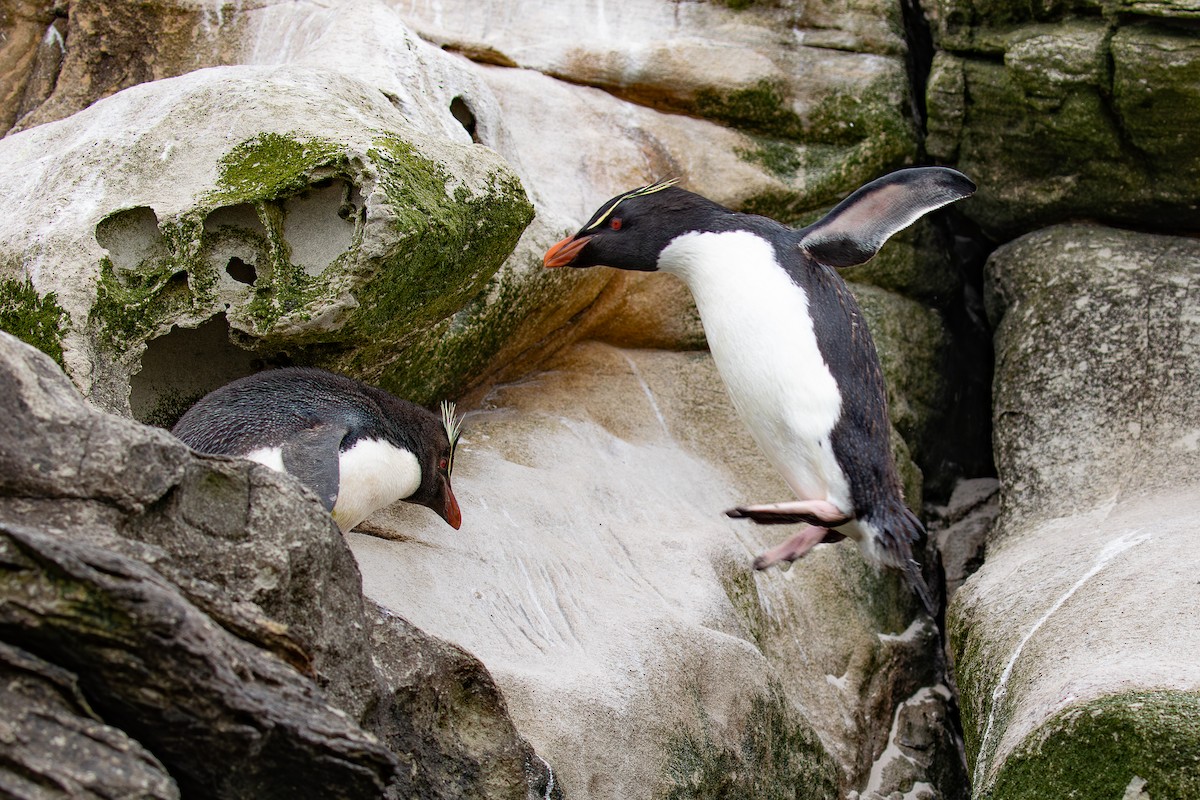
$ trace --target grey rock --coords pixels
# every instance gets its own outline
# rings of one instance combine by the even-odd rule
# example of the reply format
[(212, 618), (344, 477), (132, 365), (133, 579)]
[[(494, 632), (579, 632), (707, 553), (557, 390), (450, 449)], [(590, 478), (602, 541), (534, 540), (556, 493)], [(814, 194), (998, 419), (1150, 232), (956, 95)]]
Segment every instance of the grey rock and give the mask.
[(996, 479), (982, 478), (959, 481), (946, 507), (934, 508), (929, 527), (944, 573), (946, 598), (948, 604), (963, 582), (983, 564), (986, 552), (987, 537), (1000, 511), (999, 483)]
[[(9, 387), (0, 442), (7, 469), (0, 491), (0, 521), (7, 532), (3, 638), (80, 677), (81, 694), (107, 724), (131, 734), (159, 758), (181, 787), (205, 786), (212, 796), (274, 796), (291, 788), (301, 796), (389, 796), (441, 798), (520, 798), (546, 795), (551, 771), (515, 731), (500, 692), (478, 660), (363, 601), (358, 570), (345, 541), (316, 499), (290, 477), (245, 461), (196, 456), (165, 432), (97, 411), (86, 404), (47, 357), (0, 332), (0, 378)], [(245, 768), (219, 770), (200, 743), (220, 737), (230, 765), (257, 759)], [(131, 474), (127, 491), (117, 491), (124, 467), (141, 455), (143, 475)], [(107, 626), (94, 614), (79, 615), (79, 607), (101, 609), (115, 621)], [(112, 469), (93, 455), (112, 454)], [(173, 718), (183, 708), (186, 724)]]
[(847, 800), (888, 800), (899, 797), (915, 800), (965, 800), (970, 796), (967, 790), (966, 766), (961, 757), (961, 743), (949, 719), (954, 712), (954, 702), (949, 690), (944, 685), (924, 688), (897, 706), (886, 749), (875, 760), (867, 787), (860, 793), (852, 793)]
[(398, 761), (384, 746), (327, 703), (313, 684), (287, 665), (221, 629), (152, 570), (135, 561), (91, 545), (17, 525), (0, 526), (0, 559), (5, 571), (0, 635), (79, 675), (80, 690), (101, 716), (119, 724), (160, 758), (183, 792), (200, 792), (219, 797), (341, 797), (382, 796), (397, 779)]
[(1190, 142), (1197, 123), (1200, 47), (1186, 29), (1121, 16), (1076, 18), (1059, 12), (1049, 20), (1015, 21), (1000, 9), (1022, 16), (1021, 10), (1000, 4), (974, 18), (956, 35), (944, 36), (948, 48), (935, 56), (927, 93), (930, 155), (953, 162), (979, 184), (979, 192), (961, 209), (996, 239), (1004, 240), (1034, 228), (1084, 217), (1112, 223), (1178, 231), (1196, 231), (1199, 198), (1195, 189), (1200, 173)]
[(99, 721), (78, 688), (76, 675), (9, 644), (0, 641), (0, 744), (5, 764), (0, 770), (0, 795), (21, 800), (135, 798), (175, 800), (180, 796), (176, 783), (153, 755), (123, 732)]

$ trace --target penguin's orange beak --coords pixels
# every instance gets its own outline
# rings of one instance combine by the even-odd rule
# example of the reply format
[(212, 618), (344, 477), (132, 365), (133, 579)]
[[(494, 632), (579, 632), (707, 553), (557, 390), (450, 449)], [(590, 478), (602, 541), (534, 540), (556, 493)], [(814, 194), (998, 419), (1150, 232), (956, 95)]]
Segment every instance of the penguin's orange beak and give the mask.
[(443, 509), (434, 509), (450, 526), (456, 530), (460, 529), (462, 522), (461, 511), (455, 496), (448, 481), (444, 484), (443, 503)]
[(568, 266), (593, 237), (589, 236), (579, 237), (569, 236), (553, 245), (544, 255), (544, 267), (551, 268)]

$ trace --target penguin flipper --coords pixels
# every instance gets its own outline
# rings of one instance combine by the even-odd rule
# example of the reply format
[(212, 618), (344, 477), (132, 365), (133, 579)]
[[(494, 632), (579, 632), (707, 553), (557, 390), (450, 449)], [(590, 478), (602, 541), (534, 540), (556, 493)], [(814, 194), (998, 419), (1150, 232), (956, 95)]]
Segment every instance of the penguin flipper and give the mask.
[(315, 492), (327, 511), (332, 511), (337, 499), (340, 487), (340, 472), (339, 465), (340, 445), (348, 430), (346, 426), (327, 423), (319, 423), (299, 432), (282, 445), (282, 458), (285, 470)]
[(975, 193), (975, 184), (958, 171), (943, 167), (921, 167), (900, 170), (884, 176), (861, 187), (840, 203), (826, 216), (801, 232), (800, 247), (817, 262), (836, 268), (855, 266), (871, 259), (889, 238), (929, 212)]

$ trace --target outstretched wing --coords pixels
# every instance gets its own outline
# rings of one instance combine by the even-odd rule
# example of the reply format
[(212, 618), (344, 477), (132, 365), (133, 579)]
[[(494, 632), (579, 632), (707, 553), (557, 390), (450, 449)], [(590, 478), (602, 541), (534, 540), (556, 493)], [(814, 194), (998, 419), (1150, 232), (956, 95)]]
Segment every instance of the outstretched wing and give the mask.
[(801, 232), (800, 247), (814, 260), (835, 268), (848, 267), (863, 263), (873, 257), (891, 236), (907, 227), (928, 212), (973, 194), (976, 187), (966, 176), (952, 169), (941, 167), (923, 167), (896, 171), (863, 186), (849, 196), (823, 218)]

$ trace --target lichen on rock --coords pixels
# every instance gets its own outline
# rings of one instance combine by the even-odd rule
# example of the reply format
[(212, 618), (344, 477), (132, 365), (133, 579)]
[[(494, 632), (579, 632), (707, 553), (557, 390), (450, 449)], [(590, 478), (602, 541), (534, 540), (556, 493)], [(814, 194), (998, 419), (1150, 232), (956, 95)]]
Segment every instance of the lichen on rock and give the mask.
[(28, 280), (22, 282), (12, 279), (1, 279), (0, 284), (0, 329), (10, 333), (50, 356), (61, 366), (63, 357), (62, 342), (65, 327), (69, 322), (69, 315), (57, 304), (54, 292), (41, 296)]

